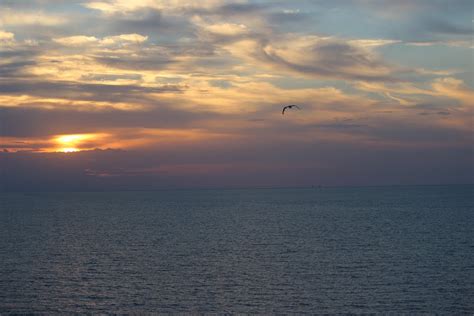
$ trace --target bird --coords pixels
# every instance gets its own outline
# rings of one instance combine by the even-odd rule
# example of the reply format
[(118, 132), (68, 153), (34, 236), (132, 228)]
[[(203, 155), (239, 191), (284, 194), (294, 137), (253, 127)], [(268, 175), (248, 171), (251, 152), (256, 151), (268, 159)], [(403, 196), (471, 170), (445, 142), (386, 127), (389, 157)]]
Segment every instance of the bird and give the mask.
[(296, 105), (292, 104), (291, 105), (287, 105), (283, 107), (282, 112), (282, 114), (283, 116), (287, 108), (288, 109), (292, 109), (293, 107), (297, 107), (295, 108), (300, 109), (300, 107)]

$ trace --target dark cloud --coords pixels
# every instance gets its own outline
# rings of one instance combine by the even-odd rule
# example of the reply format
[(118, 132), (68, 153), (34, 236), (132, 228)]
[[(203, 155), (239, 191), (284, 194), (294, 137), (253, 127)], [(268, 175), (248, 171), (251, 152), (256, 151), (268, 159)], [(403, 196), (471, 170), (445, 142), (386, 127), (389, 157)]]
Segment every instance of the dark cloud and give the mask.
[(216, 13), (224, 15), (246, 15), (250, 13), (253, 13), (260, 12), (263, 10), (270, 8), (270, 4), (256, 3), (229, 3), (223, 5), (219, 7), (215, 10)]
[(471, 17), (464, 19), (459, 19), (459, 16), (454, 16), (450, 21), (440, 10), (436, 15), (431, 15), (424, 13), (420, 14), (407, 22), (398, 30), (393, 30), (389, 33), (395, 38), (407, 41), (420, 42), (448, 42), (457, 39), (463, 39), (468, 40), (474, 35), (474, 31), (472, 25)]
[(453, 101), (449, 99), (439, 98), (431, 102), (421, 103), (410, 106), (411, 109), (418, 110), (422, 110), (425, 112), (440, 112), (438, 111), (448, 112), (449, 106), (450, 108), (449, 104), (453, 102)]
[(146, 9), (140, 9), (130, 12), (126, 12), (109, 17), (110, 22), (109, 31), (112, 34), (136, 33), (141, 34), (148, 34), (153, 38), (158, 38), (164, 35), (182, 36), (191, 35), (192, 33), (192, 26), (186, 16), (171, 16), (163, 14), (160, 10), (148, 8)]
[(222, 88), (226, 89), (231, 87), (233, 86), (231, 82), (224, 80), (211, 80), (209, 83), (213, 86)]
[(423, 125), (421, 121), (414, 124), (398, 121), (380, 120), (362, 132), (371, 139), (389, 142), (394, 141), (403, 144), (430, 144), (439, 146), (452, 145), (456, 144), (460, 145), (467, 146), (471, 143), (471, 136), (465, 131), (460, 130), (456, 128), (446, 127), (441, 127), (427, 122)]
[[(284, 143), (290, 150), (282, 150), (281, 144), (271, 143), (257, 144), (229, 144), (225, 147), (218, 145), (207, 146), (208, 151), (197, 152), (195, 148), (182, 148), (172, 153), (161, 151), (147, 152), (108, 150), (98, 150), (74, 153), (38, 153), (24, 152), (10, 153), (0, 152), (0, 163), (2, 175), (0, 179), (0, 191), (103, 190), (140, 190), (179, 187), (198, 187), (217, 186), (221, 187), (270, 185), (270, 186), (293, 185), (345, 185), (471, 183), (474, 179), (474, 171), (471, 163), (472, 149), (451, 147), (449, 151), (444, 148), (409, 148), (404, 151), (392, 148), (364, 147), (345, 144), (319, 143), (306, 144), (296, 143)], [(195, 166), (189, 170), (189, 164)], [(224, 169), (216, 168), (224, 165)]]
[(451, 113), (447, 111), (440, 111), (436, 112), (436, 114), (446, 116), (447, 115), (451, 115)]
[(0, 3), (0, 7), (4, 7), (18, 9), (34, 9), (35, 7), (39, 9), (43, 6), (47, 5), (51, 5), (74, 4), (80, 4), (84, 2), (83, 0), (23, 0), (19, 1), (17, 0), (2, 0)]
[(336, 122), (334, 123), (327, 123), (313, 124), (312, 127), (314, 127), (323, 129), (342, 130), (350, 130), (364, 128), (368, 126), (364, 124), (350, 123), (340, 122)]
[(449, 21), (443, 17), (438, 17), (426, 16), (420, 15), (417, 19), (405, 24), (398, 30), (391, 31), (392, 38), (400, 39), (409, 42), (417, 42), (421, 43), (426, 42), (431, 43), (429, 42), (439, 43), (448, 42), (455, 40), (469, 40), (474, 35), (474, 31), (472, 27), (472, 22), (466, 21)]
[[(454, 127), (442, 127), (435, 124), (431, 124), (429, 120), (424, 122), (419, 120), (416, 124), (410, 122), (406, 122), (400, 119), (377, 117), (376, 120), (367, 118), (364, 122), (350, 121), (338, 121), (304, 125), (303, 127), (295, 127), (295, 129), (302, 128), (310, 131), (314, 129), (322, 130), (326, 130), (337, 133), (357, 136), (361, 139), (372, 141), (377, 141), (386, 144), (399, 143), (397, 144), (411, 145), (424, 144), (428, 146), (445, 146), (450, 144), (460, 146), (468, 146), (471, 142), (471, 136), (467, 131)], [(444, 116), (451, 114), (449, 112), (441, 111), (426, 112), (416, 113), (423, 116), (434, 115)]]
[(11, 59), (19, 59), (32, 58), (38, 55), (38, 52), (34, 50), (15, 49), (13, 50), (1, 50), (0, 53), (0, 58), (2, 58), (2, 60)]
[(165, 85), (158, 87), (147, 87), (136, 85), (123, 85), (101, 84), (83, 83), (67, 81), (45, 81), (26, 79), (28, 80), (0, 80), (0, 93), (6, 95), (22, 95), (24, 94), (43, 97), (50, 97), (74, 100), (99, 101), (118, 102), (134, 102), (140, 100), (146, 100), (150, 98), (149, 94), (154, 93), (171, 92), (179, 92), (184, 88), (177, 85)]
[[(216, 56), (216, 46), (214, 42), (198, 42), (178, 44), (168, 44), (159, 46), (151, 44), (135, 51), (123, 53), (119, 52), (98, 52), (90, 56), (97, 62), (112, 68), (137, 71), (152, 71), (169, 70), (177, 72), (192, 73), (199, 64), (203, 64), (207, 67), (223, 65), (229, 65), (229, 63), (235, 63), (235, 61)], [(182, 60), (187, 59), (187, 61)]]
[(5, 50), (0, 50), (0, 80), (3, 78), (28, 77), (29, 75), (27, 71), (28, 68), (37, 64), (36, 58), (40, 52), (35, 48), (28, 49), (23, 47), (19, 47), (15, 49)]
[(110, 110), (94, 111), (76, 111), (64, 109), (57, 109), (53, 110), (29, 108), (7, 107), (0, 107), (0, 120), (3, 122), (0, 130), (0, 135), (14, 137), (41, 137), (62, 134), (87, 133), (106, 130), (113, 128), (178, 128), (183, 129), (200, 127), (206, 120), (225, 118), (224, 115), (202, 111), (196, 113), (177, 109), (165, 104), (156, 104), (154, 109), (143, 111), (130, 111)]
[[(71, 155), (63, 153), (38, 153), (24, 152), (10, 153), (0, 152), (0, 159), (3, 177), (0, 181), (1, 190), (12, 191), (39, 190), (87, 190), (128, 188), (133, 189), (134, 185), (139, 184), (142, 189), (146, 182), (146, 174), (142, 174), (138, 183), (127, 177), (127, 170), (160, 166), (155, 157), (117, 150), (94, 150), (75, 153)], [(106, 177), (109, 175), (119, 175), (122, 177)]]
[(460, 25), (439, 19), (427, 18), (425, 21), (424, 25), (427, 31), (434, 33), (448, 34), (453, 35), (466, 35), (470, 36), (474, 35), (474, 30), (472, 25)]
[(199, 15), (217, 15), (226, 18), (242, 16), (248, 16), (248, 15), (261, 13), (267, 9), (272, 7), (268, 4), (260, 3), (227, 3), (216, 7), (206, 8), (199, 8), (195, 7), (188, 9), (186, 9), (185, 13), (192, 15), (198, 14)]
[(124, 29), (127, 33), (131, 31), (133, 32), (138, 31), (158, 31), (161, 29), (171, 26), (171, 22), (166, 20), (165, 19), (160, 10), (152, 9), (140, 9), (133, 12), (114, 16), (115, 28), (119, 29)]
[(0, 78), (4, 78), (23, 77), (26, 75), (25, 70), (27, 67), (35, 65), (37, 63), (34, 61), (18, 61), (14, 62), (9, 62), (0, 64)]
[(447, 111), (439, 111), (437, 112), (421, 112), (417, 114), (419, 115), (426, 116), (431, 115), (435, 115), (446, 116), (451, 115), (451, 113)]
[(94, 59), (98, 62), (105, 65), (109, 66), (113, 68), (131, 70), (162, 70), (167, 69), (169, 65), (176, 62), (174, 59), (167, 56), (153, 55), (155, 54), (135, 56), (128, 54), (127, 55), (123, 54), (123, 56), (109, 56), (111, 55), (96, 56)]

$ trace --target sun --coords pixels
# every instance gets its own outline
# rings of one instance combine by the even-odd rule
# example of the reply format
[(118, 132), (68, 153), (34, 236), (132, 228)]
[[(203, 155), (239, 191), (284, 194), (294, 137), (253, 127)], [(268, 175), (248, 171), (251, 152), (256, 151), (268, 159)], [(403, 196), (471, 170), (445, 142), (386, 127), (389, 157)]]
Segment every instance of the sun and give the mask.
[(63, 135), (57, 136), (54, 140), (57, 145), (57, 152), (71, 153), (80, 151), (80, 145), (85, 141), (89, 140), (94, 139), (94, 134), (73, 134), (69, 135)]

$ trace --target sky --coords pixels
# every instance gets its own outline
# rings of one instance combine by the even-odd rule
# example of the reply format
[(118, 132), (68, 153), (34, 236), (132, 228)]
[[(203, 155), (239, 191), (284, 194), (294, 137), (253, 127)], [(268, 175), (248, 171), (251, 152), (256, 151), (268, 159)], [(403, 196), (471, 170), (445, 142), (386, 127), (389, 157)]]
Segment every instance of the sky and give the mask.
[[(250, 0), (88, 0), (74, 1), (50, 0), (0, 0), (0, 190), (137, 190), (203, 187), (274, 187), (344, 185), (459, 184), (474, 182), (473, 128), (474, 82), (473, 2), (469, 0), (305, 0), (284, 1)], [(292, 109), (281, 115), (282, 106), (296, 103), (301, 109)]]

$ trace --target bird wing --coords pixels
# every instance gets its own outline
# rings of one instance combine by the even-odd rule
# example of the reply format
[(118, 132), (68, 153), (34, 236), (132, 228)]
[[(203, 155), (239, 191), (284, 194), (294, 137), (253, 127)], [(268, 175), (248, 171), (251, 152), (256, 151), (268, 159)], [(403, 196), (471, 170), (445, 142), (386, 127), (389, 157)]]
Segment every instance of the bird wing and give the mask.
[(292, 105), (298, 109), (302, 109), (297, 105)]
[(282, 112), (282, 116), (285, 112), (285, 111), (288, 107), (289, 106), (284, 106)]

